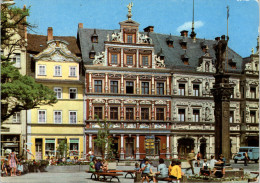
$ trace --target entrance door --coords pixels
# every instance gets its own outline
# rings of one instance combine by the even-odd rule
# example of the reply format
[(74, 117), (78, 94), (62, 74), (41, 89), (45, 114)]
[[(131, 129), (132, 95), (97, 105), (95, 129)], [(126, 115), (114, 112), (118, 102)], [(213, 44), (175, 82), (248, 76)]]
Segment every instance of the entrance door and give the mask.
[(35, 139), (35, 143), (36, 153), (36, 158), (35, 156), (36, 160), (41, 160), (42, 158), (42, 139)]
[(179, 157), (183, 157), (183, 158), (187, 156), (188, 154), (189, 153), (190, 153), (193, 148), (194, 150), (194, 139), (190, 138), (182, 138), (178, 140), (178, 153)]
[(203, 137), (200, 141), (200, 153), (203, 159), (206, 158), (206, 147), (207, 147), (206, 143), (206, 139), (204, 138)]
[(126, 138), (126, 157), (134, 157), (134, 139), (130, 137)]
[(115, 159), (119, 159), (119, 154), (118, 150), (119, 152), (118, 143), (118, 138), (116, 137), (114, 137), (112, 142), (113, 142), (112, 148), (112, 152), (113, 156)]

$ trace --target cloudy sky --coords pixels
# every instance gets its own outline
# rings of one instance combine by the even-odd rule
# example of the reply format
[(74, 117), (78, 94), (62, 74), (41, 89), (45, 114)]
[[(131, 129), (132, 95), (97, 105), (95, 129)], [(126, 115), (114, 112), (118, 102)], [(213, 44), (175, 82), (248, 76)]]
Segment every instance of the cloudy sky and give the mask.
[[(119, 22), (126, 20), (127, 9), (126, 6), (132, 1), (130, 0), (15, 0), (17, 6), (21, 7), (25, 4), (31, 7), (31, 13), (28, 21), (39, 26), (35, 30), (35, 34), (47, 35), (47, 27), (53, 27), (55, 36), (77, 36), (77, 31), (78, 23), (83, 23), (85, 28), (110, 29), (119, 29)], [(257, 0), (195, 0), (195, 30), (198, 38), (212, 39), (227, 33), (227, 6), (229, 6), (229, 28), (228, 33), (230, 38), (229, 42), (229, 46), (243, 57), (249, 56), (252, 48), (255, 48), (257, 43), (256, 39), (258, 35), (259, 17), (259, 8)], [(132, 12), (132, 19), (140, 23), (140, 30), (150, 25), (154, 26), (154, 32), (165, 34), (180, 35), (180, 31), (184, 29), (191, 31), (192, 11), (192, 0), (132, 0), (133, 3)]]

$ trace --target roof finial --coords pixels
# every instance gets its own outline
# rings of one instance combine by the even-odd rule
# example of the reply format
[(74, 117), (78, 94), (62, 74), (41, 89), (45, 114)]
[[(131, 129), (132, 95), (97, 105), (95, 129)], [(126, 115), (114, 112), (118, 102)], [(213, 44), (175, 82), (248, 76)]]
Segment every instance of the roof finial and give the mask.
[(131, 4), (130, 2), (128, 6), (127, 4), (128, 11), (128, 15), (127, 13), (128, 20), (131, 20), (132, 15), (131, 11), (133, 4), (133, 2), (131, 2)]
[(196, 34), (194, 31), (195, 27), (194, 29), (194, 0), (193, 1), (193, 11), (192, 24), (192, 31), (190, 35), (190, 36), (193, 40), (194, 38), (195, 40)]

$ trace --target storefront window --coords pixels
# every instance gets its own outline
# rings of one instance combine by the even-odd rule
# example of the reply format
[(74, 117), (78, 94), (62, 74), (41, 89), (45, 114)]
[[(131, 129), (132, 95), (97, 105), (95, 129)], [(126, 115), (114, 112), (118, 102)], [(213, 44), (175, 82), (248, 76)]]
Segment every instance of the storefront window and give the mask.
[(70, 156), (79, 156), (79, 139), (70, 139)]
[(55, 139), (46, 139), (45, 142), (45, 156), (55, 156)]

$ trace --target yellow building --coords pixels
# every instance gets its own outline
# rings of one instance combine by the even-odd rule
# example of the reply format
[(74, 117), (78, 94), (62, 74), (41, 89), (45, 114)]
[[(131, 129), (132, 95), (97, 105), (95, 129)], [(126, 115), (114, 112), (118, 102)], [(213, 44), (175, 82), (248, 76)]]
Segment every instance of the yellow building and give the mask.
[[(81, 59), (78, 57), (68, 49), (69, 43), (60, 37), (53, 37), (52, 32), (52, 28), (48, 28), (48, 37), (44, 36), (30, 35), (27, 38), (36, 39), (35, 44), (40, 44), (42, 40), (41, 38), (47, 38), (47, 44), (44, 50), (35, 55), (32, 54), (32, 50), (28, 50), (28, 52), (31, 57), (31, 66), (34, 66), (33, 71), (34, 76), (37, 82), (41, 83), (55, 91), (58, 102), (52, 106), (47, 105), (28, 111), (27, 128), (27, 142), (30, 144), (29, 149), (34, 156), (29, 155), (28, 159), (45, 159), (49, 156), (60, 156), (61, 152), (57, 149), (60, 143), (66, 138), (68, 156), (72, 157), (77, 156), (80, 158), (83, 156), (84, 146), (83, 142), (84, 136), (83, 100), (84, 84), (82, 80), (81, 67)], [(28, 40), (28, 44), (33, 44), (33, 40)]]

